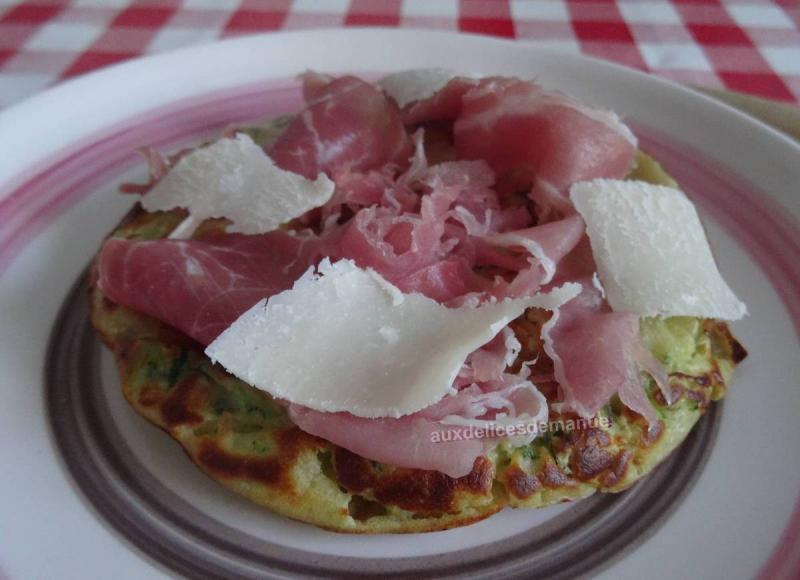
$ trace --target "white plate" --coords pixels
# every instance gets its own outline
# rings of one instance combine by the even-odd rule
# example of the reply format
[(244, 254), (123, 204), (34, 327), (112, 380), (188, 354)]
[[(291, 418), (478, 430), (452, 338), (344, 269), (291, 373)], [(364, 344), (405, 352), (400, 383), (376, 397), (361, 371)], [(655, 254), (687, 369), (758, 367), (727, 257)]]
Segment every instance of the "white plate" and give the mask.
[[(578, 513), (563, 506), (539, 511), (506, 511), (472, 527), (426, 535), (355, 537), (332, 534), (258, 510), (201, 476), (168, 438), (136, 417), (123, 402), (106, 355), (101, 356), (97, 390), (76, 395), (98, 401), (99, 416), (79, 417), (84, 442), (107, 427), (117, 439), (85, 450), (72, 447), (71, 476), (53, 437), (46, 409), (62, 408), (50, 398), (58, 385), (45, 392), (43, 373), (47, 342), (63, 300), (105, 235), (132, 203), (114, 191), (121, 179), (144, 178), (144, 169), (130, 149), (146, 142), (169, 148), (217, 130), (226, 124), (296, 110), (300, 95), (292, 76), (306, 69), (374, 75), (398, 69), (433, 66), (526, 76), (617, 111), (632, 122), (645, 147), (665, 164), (697, 201), (709, 225), (709, 234), (725, 276), (752, 313), (733, 330), (751, 353), (738, 372), (723, 410), (704, 428), (713, 446), (695, 445), (697, 469), (688, 493), (668, 492), (663, 507), (655, 500), (635, 508), (643, 513), (638, 547), (625, 551), (608, 538), (628, 538), (612, 519), (578, 520), (589, 541), (604, 534), (605, 548), (585, 557), (586, 566), (563, 563), (563, 570), (600, 573), (607, 578), (740, 578), (757, 576), (795, 578), (800, 570), (800, 468), (800, 420), (798, 336), (800, 329), (800, 195), (800, 148), (777, 132), (727, 107), (679, 86), (610, 64), (492, 39), (443, 33), (366, 29), (309, 32), (247, 37), (130, 62), (58, 86), (0, 114), (0, 367), (2, 374), (0, 417), (0, 577), (135, 578), (169, 574), (171, 569), (197, 575), (197, 562), (213, 562), (223, 574), (255, 575), (270, 566), (275, 574), (379, 571), (384, 577), (399, 570), (431, 573), (440, 561), (439, 573), (530, 574), (559, 559), (546, 554), (526, 568), (525, 542)], [(104, 453), (104, 445), (116, 445), (138, 471), (125, 476)], [(232, 538), (228, 546), (207, 541), (191, 522)], [(650, 484), (608, 504), (629, 510)], [(671, 472), (658, 471), (664, 490), (688, 458)], [(236, 550), (262, 546), (263, 562)], [(168, 502), (169, 518), (153, 508), (159, 498)], [(75, 418), (55, 416), (55, 428)], [(178, 561), (177, 554), (193, 554), (196, 561)], [(86, 326), (77, 310), (74, 331)], [(93, 489), (90, 482), (103, 480), (106, 487)], [(74, 345), (90, 340), (76, 334)], [(89, 360), (99, 351), (86, 347)]]

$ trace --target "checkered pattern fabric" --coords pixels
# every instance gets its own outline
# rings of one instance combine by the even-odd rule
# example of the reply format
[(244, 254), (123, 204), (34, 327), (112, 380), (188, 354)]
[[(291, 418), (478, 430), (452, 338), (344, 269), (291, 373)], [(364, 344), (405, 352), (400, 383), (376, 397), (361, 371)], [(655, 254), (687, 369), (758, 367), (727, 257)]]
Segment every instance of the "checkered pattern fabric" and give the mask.
[(800, 102), (800, 4), (793, 0), (323, 0), (0, 0), (0, 107), (7, 106), (58, 81), (143, 54), (153, 53), (229, 36), (290, 29), (330, 27), (381, 26), (456, 30), (505, 37), (571, 52), (597, 56), (686, 83), (733, 89), (789, 102)]

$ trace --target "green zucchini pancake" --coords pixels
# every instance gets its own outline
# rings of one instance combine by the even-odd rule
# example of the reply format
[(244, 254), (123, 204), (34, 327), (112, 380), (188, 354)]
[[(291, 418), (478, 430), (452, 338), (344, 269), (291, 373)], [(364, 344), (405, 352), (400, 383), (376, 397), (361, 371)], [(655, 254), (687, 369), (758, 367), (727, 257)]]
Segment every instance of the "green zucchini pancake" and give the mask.
[(149, 150), (151, 181), (123, 188), (143, 196), (105, 242), (93, 264), (90, 289), (92, 323), (116, 359), (125, 397), (137, 412), (173, 437), (202, 471), (232, 490), (277, 513), (335, 531), (366, 533), (433, 531), (469, 524), (507, 507), (542, 507), (602, 492), (620, 492), (650, 472), (680, 444), (710, 405), (724, 397), (735, 366), (747, 356), (724, 322), (741, 318), (747, 310), (719, 275), (694, 206), (657, 162), (638, 150), (635, 136), (613, 112), (595, 109), (530, 82), (506, 77), (461, 77), (442, 70), (396, 72), (373, 85), (352, 76), (334, 78), (310, 72), (302, 77), (306, 107), (295, 115), (261, 126), (230, 130), (216, 140), (166, 158)]

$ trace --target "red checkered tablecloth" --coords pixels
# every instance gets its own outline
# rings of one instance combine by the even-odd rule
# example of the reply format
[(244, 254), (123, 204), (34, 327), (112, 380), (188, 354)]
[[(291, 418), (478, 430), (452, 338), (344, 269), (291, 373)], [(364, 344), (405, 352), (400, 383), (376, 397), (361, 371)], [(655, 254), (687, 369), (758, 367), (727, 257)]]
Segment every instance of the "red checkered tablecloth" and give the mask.
[(797, 0), (646, 0), (237, 0), (0, 0), (0, 107), (6, 106), (63, 79), (143, 54), (159, 52), (219, 38), (256, 32), (306, 28), (368, 26), (372, 25), (456, 30), (506, 37), (561, 50), (597, 56), (683, 82), (741, 91), (790, 102), (800, 102), (800, 6)]

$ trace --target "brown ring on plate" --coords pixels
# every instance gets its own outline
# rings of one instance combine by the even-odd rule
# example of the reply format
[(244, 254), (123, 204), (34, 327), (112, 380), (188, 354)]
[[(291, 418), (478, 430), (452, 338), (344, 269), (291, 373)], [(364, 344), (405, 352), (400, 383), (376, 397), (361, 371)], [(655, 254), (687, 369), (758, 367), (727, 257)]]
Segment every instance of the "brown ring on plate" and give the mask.
[(165, 487), (135, 458), (112, 419), (100, 377), (101, 344), (89, 320), (87, 300), (87, 277), (85, 273), (73, 286), (63, 304), (51, 333), (45, 363), (45, 402), (54, 439), (70, 474), (88, 501), (110, 526), (144, 553), (172, 571), (194, 578), (274, 578), (287, 576), (345, 576), (352, 578), (470, 575), (479, 574), (483, 577), (568, 578), (594, 573), (623, 556), (653, 534), (681, 502), (699, 476), (707, 460), (719, 426), (722, 403), (713, 404), (678, 449), (663, 464), (629, 490), (618, 494), (598, 494), (579, 501), (570, 509), (540, 525), (513, 536), (473, 548), (429, 556), (393, 558), (361, 558), (327, 555), (286, 547), (251, 536), (205, 514)]

